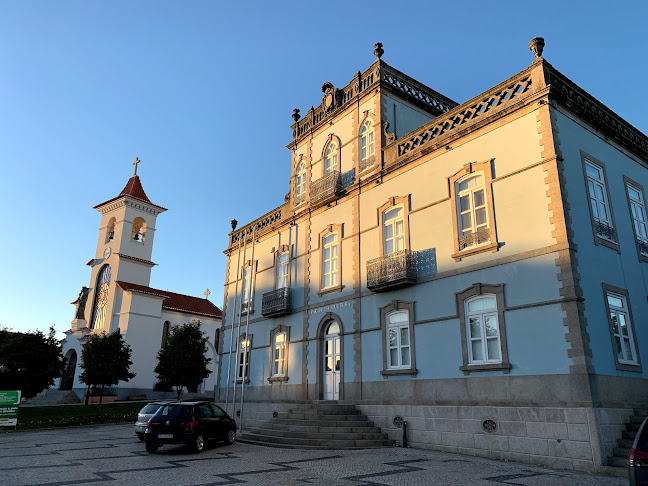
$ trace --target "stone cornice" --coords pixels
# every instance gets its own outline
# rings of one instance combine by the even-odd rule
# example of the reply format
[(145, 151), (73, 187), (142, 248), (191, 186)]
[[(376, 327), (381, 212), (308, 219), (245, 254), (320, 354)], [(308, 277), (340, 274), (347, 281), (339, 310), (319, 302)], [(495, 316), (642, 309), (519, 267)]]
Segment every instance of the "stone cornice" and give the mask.
[(124, 195), (109, 203), (95, 208), (98, 211), (102, 214), (106, 214), (121, 208), (125, 206), (156, 216), (165, 211), (166, 209), (143, 201), (135, 198)]

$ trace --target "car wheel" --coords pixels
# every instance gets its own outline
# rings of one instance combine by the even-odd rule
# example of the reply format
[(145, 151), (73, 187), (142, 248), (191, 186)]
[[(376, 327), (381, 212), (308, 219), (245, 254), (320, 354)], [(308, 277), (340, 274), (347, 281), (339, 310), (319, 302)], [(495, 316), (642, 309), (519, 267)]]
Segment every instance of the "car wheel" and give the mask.
[(205, 440), (203, 435), (201, 434), (197, 434), (193, 442), (193, 450), (195, 453), (199, 453), (203, 451), (205, 444)]
[(158, 443), (151, 441), (147, 441), (146, 444), (146, 451), (150, 453), (156, 453), (159, 448), (160, 447)]
[(142, 433), (137, 433), (137, 436), (140, 441), (144, 441), (145, 439), (144, 434)]
[(229, 445), (233, 444), (235, 442), (236, 436), (236, 431), (235, 429), (231, 429), (228, 433), (227, 435), (226, 442)]

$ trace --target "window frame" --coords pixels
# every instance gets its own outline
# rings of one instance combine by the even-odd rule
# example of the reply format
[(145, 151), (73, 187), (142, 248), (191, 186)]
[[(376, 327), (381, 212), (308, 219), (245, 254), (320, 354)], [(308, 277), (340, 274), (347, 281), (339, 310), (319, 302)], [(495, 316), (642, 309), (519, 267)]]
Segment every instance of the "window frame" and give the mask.
[[(504, 284), (488, 284), (476, 283), (460, 292), (455, 293), (456, 305), (460, 328), (461, 338), (462, 356), (463, 364), (459, 367), (465, 376), (472, 372), (489, 371), (502, 371), (506, 374), (510, 373), (511, 365), (509, 361), (504, 313), (505, 308), (504, 295)], [(485, 362), (471, 363), (469, 359), (467, 326), (469, 325), (467, 320), (466, 305), (468, 301), (477, 296), (485, 296), (492, 295), (495, 297), (500, 345), (500, 350), (501, 362)]]
[[(610, 333), (612, 352), (617, 370), (624, 371), (637, 372), (642, 373), (642, 367), (639, 348), (637, 340), (632, 312), (631, 302), (628, 291), (625, 289), (608, 284), (602, 282), (603, 297), (608, 324), (608, 328)], [(614, 333), (612, 325), (611, 311), (608, 299), (609, 294), (623, 298), (627, 306), (627, 311), (628, 323), (632, 339), (630, 340), (636, 355), (636, 363), (624, 362), (620, 361), (616, 350)]]
[(632, 209), (632, 201), (629, 190), (631, 187), (639, 193), (643, 200), (642, 202), (643, 206), (643, 213), (647, 227), (648, 225), (648, 208), (646, 204), (646, 200), (644, 187), (640, 184), (624, 175), (623, 177), (627, 200), (630, 217), (630, 221), (633, 231), (634, 239), (637, 250), (638, 258), (640, 262), (648, 262), (648, 254), (642, 253), (641, 249), (640, 240), (635, 225), (635, 221)]
[[(360, 125), (358, 132), (358, 166), (359, 168), (358, 173), (363, 172), (362, 167), (363, 163), (368, 164), (373, 161), (375, 164), (376, 150), (376, 131), (375, 129), (376, 123), (371, 116), (367, 115)], [(365, 156), (362, 156), (363, 146), (363, 139), (366, 139), (367, 152)], [(364, 170), (368, 169), (372, 165), (367, 165)], [(373, 152), (370, 153), (369, 147), (373, 148)], [(372, 142), (370, 143), (369, 138), (371, 134)]]
[[(241, 294), (239, 308), (241, 314), (254, 313), (255, 285), (256, 271), (256, 264), (258, 260), (253, 261), (249, 260), (241, 267)], [(249, 268), (250, 272), (250, 288), (248, 300), (244, 302), (246, 273)], [(247, 307), (243, 305), (247, 303)]]
[[(459, 261), (463, 258), (476, 254), (490, 251), (495, 252), (499, 250), (499, 244), (495, 224), (495, 219), (494, 202), (492, 188), (493, 172), (492, 163), (492, 159), (484, 161), (465, 164), (463, 168), (448, 178), (452, 216), (453, 238), (454, 252), (451, 256), (455, 261)], [(489, 239), (487, 243), (470, 246), (460, 250), (459, 247), (459, 239), (462, 235), (459, 229), (460, 219), (458, 186), (463, 180), (478, 175), (482, 175), (484, 187), (485, 206), (487, 215)]]
[[(476, 295), (469, 298), (464, 301), (465, 320), (467, 339), (468, 364), (472, 365), (479, 364), (484, 364), (501, 363), (501, 341), (499, 331), (499, 322), (498, 325), (498, 333), (495, 338), (491, 337), (490, 339), (497, 339), (499, 351), (499, 355), (498, 359), (488, 359), (488, 342), (489, 338), (486, 331), (486, 317), (494, 316), (497, 320), (497, 303), (496, 296), (492, 294), (484, 294), (482, 295)], [(483, 312), (470, 312), (468, 309), (470, 303), (480, 299), (491, 299), (495, 301), (495, 309)], [(470, 329), (470, 319), (473, 317), (480, 317), (480, 338), (473, 338)], [(473, 354), (473, 341), (477, 341), (478, 339), (482, 348), (482, 354), (487, 359), (476, 360)]]
[[(322, 295), (330, 292), (334, 292), (342, 290), (342, 243), (343, 239), (342, 224), (332, 224), (319, 233), (319, 246), (320, 262), (319, 266), (320, 270), (319, 282), (320, 288), (318, 295)], [(338, 280), (337, 284), (326, 287), (323, 287), (324, 279), (324, 238), (332, 234), (337, 234), (337, 272)]]
[[(418, 372), (416, 365), (415, 340), (414, 327), (414, 302), (395, 300), (379, 309), (380, 319), (382, 334), (383, 368), (380, 373), (383, 377), (408, 375), (415, 376)], [(389, 328), (394, 326), (389, 326), (388, 321), (388, 316), (401, 311), (407, 312), (408, 316), (408, 324), (395, 326), (401, 328), (408, 327), (409, 336), (410, 366), (390, 367), (389, 358), (388, 358), (390, 348), (388, 344), (389, 334)]]
[[(620, 254), (620, 249), (616, 223), (610, 195), (609, 180), (606, 171), (605, 164), (599, 160), (581, 150), (580, 152), (581, 156), (583, 176), (585, 187), (585, 194), (589, 210), (591, 226), (594, 239), (594, 245), (607, 247), (616, 251)], [(601, 170), (605, 190), (604, 195), (606, 199), (607, 209), (609, 216), (610, 225), (613, 232), (615, 241), (603, 237), (598, 234), (596, 228), (596, 220), (593, 211), (591, 197), (589, 191), (589, 177), (587, 173), (587, 163)]]
[[(297, 163), (295, 167), (294, 182), (294, 196), (295, 206), (301, 205), (301, 204), (306, 202), (306, 200), (308, 189), (308, 168), (306, 162), (302, 157)], [(297, 201), (299, 197), (303, 199), (301, 201)], [(299, 169), (303, 167), (303, 171)]]
[[(278, 290), (282, 288), (291, 288), (291, 276), (292, 254), (292, 247), (289, 245), (283, 245), (275, 251), (274, 266), (275, 267), (274, 274), (274, 290)], [(287, 267), (286, 274), (281, 277), (287, 279), (287, 284), (283, 287), (279, 287), (278, 284), (279, 277), (278, 272), (280, 268), (280, 264), (279, 260), (283, 255), (287, 255), (287, 262), (285, 266)]]
[[(270, 365), (269, 369), (270, 375), (267, 379), (268, 383), (281, 382), (286, 382), (289, 380), (288, 373), (289, 358), (290, 336), (290, 327), (282, 325), (279, 325), (270, 331)], [(284, 374), (274, 374), (274, 366), (276, 360), (274, 354), (276, 346), (276, 337), (282, 334), (286, 335), (283, 347), (284, 349), (283, 366)]]
[[(322, 164), (321, 176), (323, 177), (335, 171), (341, 171), (341, 142), (340, 138), (330, 133), (324, 145), (324, 148), (322, 152)], [(332, 155), (336, 158), (335, 166), (327, 173), (326, 171), (326, 167), (327, 151), (331, 145), (336, 145)]]
[[(236, 383), (250, 383), (250, 369), (252, 345), (252, 334), (248, 335), (244, 332), (237, 338), (236, 357), (236, 366), (235, 377)], [(243, 342), (247, 342), (246, 352), (247, 356), (247, 361), (244, 363), (240, 362), (241, 356), (244, 353), (241, 346)], [(246, 367), (246, 374), (242, 376), (240, 372), (242, 367)]]
[[(383, 257), (389, 256), (384, 254), (385, 248), (384, 224), (383, 220), (384, 214), (394, 208), (401, 206), (403, 207), (404, 237), (404, 246), (403, 250), (410, 250), (409, 214), (410, 210), (410, 195), (405, 195), (407, 196), (392, 197), (377, 210), (377, 223), (379, 228), (380, 248), (380, 256)], [(390, 255), (397, 252), (393, 251)]]

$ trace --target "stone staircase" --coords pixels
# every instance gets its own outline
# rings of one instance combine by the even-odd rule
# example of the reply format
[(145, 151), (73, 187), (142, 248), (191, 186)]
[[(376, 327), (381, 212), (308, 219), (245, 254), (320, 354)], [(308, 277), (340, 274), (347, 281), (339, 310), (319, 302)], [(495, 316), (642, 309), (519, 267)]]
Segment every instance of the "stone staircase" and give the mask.
[(643, 421), (648, 415), (648, 408), (635, 408), (630, 420), (626, 425), (626, 429), (622, 433), (622, 438), (617, 441), (618, 447), (614, 448), (612, 456), (608, 458), (608, 465), (614, 467), (619, 467), (627, 469), (628, 465), (628, 457), (637, 433)]
[(61, 405), (62, 404), (78, 404), (79, 400), (74, 392), (67, 390), (58, 390), (48, 389), (45, 393), (27, 400), (21, 405), (36, 406)]
[(393, 441), (388, 439), (385, 433), (352, 405), (344, 404), (334, 401), (303, 403), (286, 412), (280, 413), (268, 422), (245, 429), (240, 439), (245, 442), (289, 448), (330, 449), (357, 449), (372, 448), (395, 445)]

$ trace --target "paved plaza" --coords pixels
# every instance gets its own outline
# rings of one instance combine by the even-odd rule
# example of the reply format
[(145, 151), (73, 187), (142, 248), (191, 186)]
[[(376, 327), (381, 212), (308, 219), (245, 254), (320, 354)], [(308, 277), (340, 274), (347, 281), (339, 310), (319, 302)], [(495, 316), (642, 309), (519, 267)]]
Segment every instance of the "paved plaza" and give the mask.
[(395, 448), (349, 451), (300, 450), (262, 447), (238, 442), (231, 446), (212, 444), (201, 454), (191, 454), (183, 446), (163, 446), (157, 454), (146, 454), (143, 443), (135, 437), (132, 425), (110, 425), (29, 432), (0, 434), (0, 482), (1, 486), (28, 485), (79, 485), (101, 483), (108, 485), (160, 486), (257, 484), (262, 485), (468, 485), (472, 486), (491, 485), (552, 486), (556, 485), (589, 486), (627, 485), (627, 479), (623, 479), (550, 470), (519, 464), (424, 450)]

